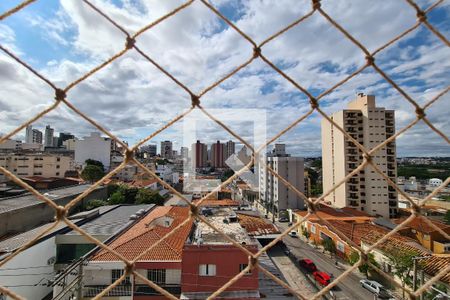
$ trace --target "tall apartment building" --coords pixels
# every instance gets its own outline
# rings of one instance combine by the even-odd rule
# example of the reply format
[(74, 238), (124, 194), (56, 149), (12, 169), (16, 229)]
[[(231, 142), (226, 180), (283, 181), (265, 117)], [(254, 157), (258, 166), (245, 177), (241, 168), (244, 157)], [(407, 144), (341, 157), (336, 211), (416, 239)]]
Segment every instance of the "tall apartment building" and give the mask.
[(189, 151), (188, 147), (181, 147), (180, 152), (182, 160), (183, 159), (187, 159), (189, 156)]
[[(72, 169), (73, 163), (73, 159), (69, 156), (45, 154), (41, 153), (37, 153), (35, 154), (0, 154), (0, 166), (20, 177), (25, 176), (33, 176), (56, 177), (64, 177), (65, 172)], [(0, 181), (3, 181), (7, 178), (2, 174), (0, 174)]]
[[(260, 164), (259, 166), (260, 186), (260, 198), (266, 210), (276, 215), (281, 211), (288, 209), (304, 209), (304, 200), (293, 191), (286, 186), (280, 179), (268, 171), (266, 167)], [(274, 150), (268, 156), (266, 160), (267, 165), (269, 166), (283, 178), (301, 192), (304, 193), (305, 189), (304, 172), (304, 159), (300, 157), (292, 157), (285, 153), (284, 148), (285, 150), (284, 144), (277, 144)]]
[(42, 144), (43, 139), (43, 135), (42, 132), (36, 129), (33, 129), (31, 125), (29, 125), (26, 127), (26, 131), (25, 142), (28, 144)]
[(106, 170), (108, 170), (110, 166), (111, 155), (113, 146), (112, 145), (114, 144), (110, 138), (102, 137), (100, 133), (94, 132), (89, 136), (79, 140), (75, 140), (75, 162), (80, 166), (84, 166), (86, 159), (91, 159), (96, 160), (102, 162)]
[(47, 147), (53, 147), (53, 146), (54, 138), (53, 140), (54, 133), (54, 129), (49, 126), (51, 125), (47, 125), (45, 129), (45, 135), (44, 146)]
[(161, 144), (161, 151), (160, 153), (162, 158), (171, 159), (173, 158), (173, 150), (172, 146), (173, 146), (171, 141), (162, 141)]
[(140, 151), (147, 154), (149, 157), (153, 157), (157, 155), (157, 145), (151, 144), (147, 144), (149, 145), (145, 145), (141, 147), (140, 146)]
[(225, 143), (224, 158), (225, 161), (232, 155), (235, 153), (235, 143), (232, 141), (230, 140)]
[[(398, 208), (397, 193), (394, 188), (389, 186), (385, 180), (369, 166), (352, 177), (324, 199), (336, 207), (350, 206), (373, 215), (389, 218), (397, 215)], [(335, 113), (331, 117), (334, 122), (343, 128), (355, 139), (367, 149), (372, 149), (395, 133), (395, 124), (394, 111), (375, 106), (375, 96), (360, 93), (356, 99), (348, 104), (348, 108)], [(363, 160), (361, 151), (327, 120), (322, 119), (322, 147), (323, 191), (328, 191), (361, 164)], [(396, 146), (394, 141), (383, 147), (372, 156), (373, 161), (381, 171), (389, 177), (392, 181), (396, 183)]]
[(223, 168), (225, 165), (224, 160), (225, 162), (224, 157), (225, 145), (223, 144), (219, 141), (217, 141), (217, 142), (211, 145), (211, 166), (217, 168)]
[(208, 153), (206, 144), (202, 143), (198, 140), (195, 144), (192, 144), (191, 153), (191, 158), (192, 166), (196, 168), (203, 168), (207, 166), (207, 153)]
[(57, 141), (57, 145), (53, 145), (55, 146), (62, 147), (64, 142), (67, 140), (71, 139), (75, 139), (75, 136), (72, 134), (65, 132), (60, 132), (59, 137)]

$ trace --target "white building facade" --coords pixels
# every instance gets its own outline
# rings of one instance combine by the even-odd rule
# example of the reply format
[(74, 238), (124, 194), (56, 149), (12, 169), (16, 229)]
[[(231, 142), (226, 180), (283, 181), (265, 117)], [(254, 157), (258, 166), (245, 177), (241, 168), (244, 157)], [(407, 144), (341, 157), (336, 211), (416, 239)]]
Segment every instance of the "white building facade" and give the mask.
[(94, 132), (89, 136), (83, 138), (85, 139), (75, 141), (75, 163), (79, 166), (84, 166), (86, 159), (91, 159), (96, 160), (102, 162), (106, 170), (110, 169), (111, 151), (111, 139), (103, 137), (98, 133)]

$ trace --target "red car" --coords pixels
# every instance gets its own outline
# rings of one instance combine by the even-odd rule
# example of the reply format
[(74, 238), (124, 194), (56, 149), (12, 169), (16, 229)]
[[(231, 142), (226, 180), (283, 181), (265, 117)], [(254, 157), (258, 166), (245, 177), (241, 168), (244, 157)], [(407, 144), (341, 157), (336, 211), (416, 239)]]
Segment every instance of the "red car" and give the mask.
[(323, 286), (327, 286), (330, 282), (331, 277), (327, 273), (319, 271), (315, 271), (317, 272), (313, 272), (314, 279), (321, 285)]
[(307, 259), (300, 259), (299, 262), (298, 261), (300, 267), (309, 272), (312, 273), (316, 271), (317, 271), (317, 267), (315, 265), (312, 261), (313, 260)]

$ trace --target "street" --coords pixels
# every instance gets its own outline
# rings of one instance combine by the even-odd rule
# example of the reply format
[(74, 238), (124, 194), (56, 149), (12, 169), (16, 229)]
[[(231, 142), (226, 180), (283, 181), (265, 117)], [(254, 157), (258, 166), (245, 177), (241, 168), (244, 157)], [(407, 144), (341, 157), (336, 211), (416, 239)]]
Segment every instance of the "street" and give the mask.
[[(346, 270), (342, 267), (337, 268), (335, 264), (335, 260), (330, 258), (330, 256), (304, 242), (300, 238), (287, 236), (282, 239), (285, 244), (296, 257), (303, 258), (307, 258), (312, 260), (320, 271), (324, 271), (331, 275), (332, 273), (335, 279)], [(370, 300), (374, 299), (374, 294), (365, 289), (360, 285), (359, 280), (364, 277), (360, 277), (355, 274), (351, 273), (341, 281), (333, 291), (336, 296), (336, 299), (365, 299)], [(282, 231), (287, 228), (287, 224), (280, 223), (276, 222), (277, 227)]]

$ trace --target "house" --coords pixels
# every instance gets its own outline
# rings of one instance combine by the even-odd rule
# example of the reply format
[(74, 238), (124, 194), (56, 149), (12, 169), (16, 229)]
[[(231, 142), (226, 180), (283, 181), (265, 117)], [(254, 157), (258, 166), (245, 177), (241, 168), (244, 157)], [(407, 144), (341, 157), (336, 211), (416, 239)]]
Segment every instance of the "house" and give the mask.
[[(208, 297), (238, 274), (248, 266), (248, 255), (240, 249), (231, 243), (220, 234), (203, 222), (199, 222), (196, 227), (195, 231), (183, 249), (182, 260), (182, 282), (180, 299), (205, 299)], [(257, 243), (251, 238), (243, 227), (239, 224), (237, 216), (231, 208), (214, 208), (205, 213), (205, 217), (211, 224), (236, 241), (253, 253), (257, 252)], [(258, 287), (258, 270), (254, 269), (248, 272), (219, 295), (216, 299), (242, 299), (247, 300), (260, 298)]]
[[(438, 221), (429, 219), (425, 220), (426, 217), (420, 216), (415, 217), (415, 218), (399, 231), (400, 234), (413, 238), (418, 241), (421, 245), (435, 253), (439, 254), (442, 253), (450, 253), (450, 239), (446, 238), (450, 235), (450, 226)], [(428, 222), (430, 222), (437, 227), (442, 231), (447, 234), (447, 237), (435, 228), (430, 226)], [(406, 218), (402, 218), (398, 219), (392, 220), (397, 224), (404, 222)]]
[[(176, 296), (181, 294), (182, 253), (184, 245), (190, 234), (193, 224), (191, 220), (179, 228), (177, 233), (172, 235), (143, 255), (137, 262), (135, 268), (137, 272), (165, 289)], [(109, 246), (127, 259), (132, 260), (139, 256), (189, 217), (189, 208), (164, 206), (157, 207), (128, 230), (111, 242)], [(83, 299), (92, 298), (124, 274), (124, 264), (114, 255), (105, 250), (101, 249), (90, 257), (87, 264), (84, 268), (83, 275), (85, 284), (83, 288)], [(116, 297), (123, 299), (166, 299), (161, 294), (150, 287), (138, 278), (132, 275), (108, 293), (105, 298)]]

